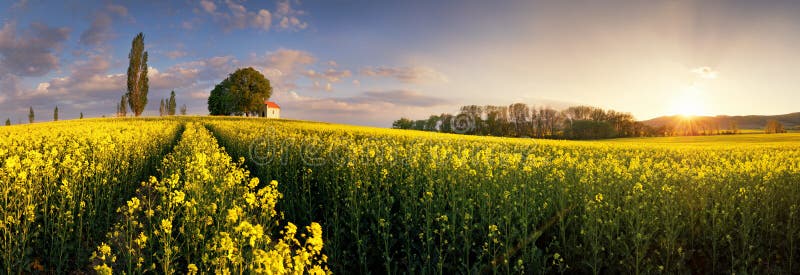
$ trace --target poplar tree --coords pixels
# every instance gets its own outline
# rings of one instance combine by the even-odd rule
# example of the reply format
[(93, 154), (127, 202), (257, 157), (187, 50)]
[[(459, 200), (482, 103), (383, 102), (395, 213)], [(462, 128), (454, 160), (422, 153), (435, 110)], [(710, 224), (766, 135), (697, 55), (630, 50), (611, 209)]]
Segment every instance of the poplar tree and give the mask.
[(144, 49), (144, 38), (143, 33), (140, 32), (133, 40), (129, 57), (129, 65), (127, 73), (127, 92), (126, 94), (130, 108), (136, 117), (140, 116), (144, 109), (147, 103), (147, 96), (149, 88), (148, 71), (147, 60), (148, 62), (148, 53)]
[(28, 119), (29, 117), (29, 123), (33, 123), (35, 118), (34, 109), (33, 111), (32, 105), (29, 110), (29, 114)]
[(170, 97), (167, 103), (167, 107), (168, 113), (170, 116), (174, 116), (176, 113), (176, 101), (175, 94), (174, 90), (172, 91), (171, 92)]
[(54, 110), (54, 121), (58, 121), (58, 107), (56, 106)]

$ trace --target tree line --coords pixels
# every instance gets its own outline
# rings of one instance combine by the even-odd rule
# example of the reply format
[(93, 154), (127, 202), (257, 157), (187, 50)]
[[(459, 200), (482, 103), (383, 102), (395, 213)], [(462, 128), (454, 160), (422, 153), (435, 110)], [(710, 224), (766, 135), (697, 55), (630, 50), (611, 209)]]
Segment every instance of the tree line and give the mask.
[(650, 136), (657, 135), (656, 129), (636, 121), (631, 114), (589, 106), (573, 106), (562, 110), (558, 110), (550, 107), (541, 107), (529, 106), (523, 103), (515, 103), (508, 106), (500, 106), (490, 105), (484, 106), (474, 105), (462, 106), (458, 115), (446, 113), (438, 115), (431, 115), (428, 119), (420, 120), (413, 120), (404, 118), (394, 121), (392, 128), (475, 135), (511, 137), (528, 137), (562, 139), (602, 139), (606, 138)]

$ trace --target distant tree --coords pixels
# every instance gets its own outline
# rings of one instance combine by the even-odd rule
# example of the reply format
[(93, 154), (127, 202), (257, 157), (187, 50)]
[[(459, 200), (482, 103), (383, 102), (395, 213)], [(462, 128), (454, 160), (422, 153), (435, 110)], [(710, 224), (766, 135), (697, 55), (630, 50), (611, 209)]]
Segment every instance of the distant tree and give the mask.
[(120, 117), (126, 117), (127, 115), (127, 103), (128, 99), (127, 99), (126, 95), (122, 95), (124, 96), (121, 96), (121, 100), (119, 104), (118, 105), (117, 115)]
[(58, 107), (56, 106), (54, 110), (54, 121), (58, 121)]
[(566, 138), (575, 139), (599, 139), (612, 138), (616, 136), (615, 128), (609, 122), (590, 120), (573, 120), (566, 124), (564, 130)]
[(554, 137), (558, 134), (558, 130), (560, 125), (563, 120), (563, 117), (560, 112), (554, 109), (548, 107), (546, 108), (541, 108), (539, 111), (539, 116), (543, 123), (543, 136), (549, 136)]
[(34, 109), (33, 111), (32, 105), (29, 110), (29, 116), (28, 114), (29, 122), (29, 123), (33, 123), (35, 118)]
[(488, 105), (484, 107), (484, 111), (486, 115), (486, 119), (485, 121), (486, 127), (484, 134), (495, 136), (508, 136), (509, 125), (508, 114), (508, 107), (504, 106), (498, 106)]
[(440, 120), (439, 116), (433, 115), (431, 115), (427, 121), (425, 125), (425, 130), (428, 131), (438, 131), (438, 125)]
[(126, 94), (130, 108), (136, 117), (140, 116), (147, 104), (147, 97), (149, 88), (148, 69), (147, 63), (148, 59), (148, 53), (144, 49), (144, 36), (141, 32), (133, 39), (130, 53), (129, 54), (129, 65), (127, 73), (127, 92)]
[(780, 133), (784, 133), (786, 132), (782, 124), (776, 120), (769, 120), (766, 125), (765, 128), (765, 133), (769, 134)]
[(187, 113), (187, 106), (184, 104), (183, 104), (180, 109), (180, 114), (182, 115), (186, 115)]
[(513, 124), (514, 128), (514, 136), (518, 136), (517, 137), (529, 135), (528, 131), (527, 131), (530, 118), (530, 109), (527, 104), (521, 103), (516, 103), (509, 106), (509, 121)]
[(5, 125), (8, 126), (12, 125), (11, 124), (10, 118), (7, 118), (6, 122), (5, 120)]
[(465, 114), (465, 115), (470, 118), (469, 124), (473, 124), (467, 129), (471, 131), (464, 133), (466, 134), (481, 134), (485, 132), (484, 125), (482, 117), (485, 109), (481, 106), (475, 105), (469, 105), (467, 106), (462, 106), (460, 109), (461, 114)]
[(80, 111), (80, 115), (79, 119), (83, 119), (84, 117), (83, 113), (81, 112)]
[(453, 120), (454, 116), (448, 113), (444, 113), (439, 116), (441, 122), (439, 127), (439, 131), (443, 133), (452, 133), (453, 131)]
[(160, 104), (159, 110), (159, 114), (160, 116), (164, 116), (167, 112), (166, 108), (165, 101), (164, 99), (161, 99)]
[(403, 117), (398, 120), (394, 121), (392, 125), (392, 128), (397, 129), (412, 129), (414, 125), (414, 122), (411, 120), (407, 118)]
[(734, 120), (730, 120), (729, 126), (729, 130), (730, 130), (732, 134), (737, 134), (739, 133), (738, 122)]
[(167, 103), (167, 107), (168, 115), (173, 116), (176, 114), (176, 101), (175, 94), (174, 90), (172, 91), (171, 92), (170, 97)]
[(424, 131), (425, 129), (426, 123), (427, 125), (427, 120), (416, 120), (414, 123), (413, 129), (416, 130)]

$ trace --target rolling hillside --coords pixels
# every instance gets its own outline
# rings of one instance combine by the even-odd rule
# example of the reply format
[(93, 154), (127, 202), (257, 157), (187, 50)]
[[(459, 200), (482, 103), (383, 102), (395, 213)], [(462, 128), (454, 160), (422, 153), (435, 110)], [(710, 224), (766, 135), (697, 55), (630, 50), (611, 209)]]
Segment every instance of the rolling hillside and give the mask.
[[(694, 117), (693, 120), (699, 123), (703, 123), (709, 125), (718, 125), (723, 129), (727, 129), (732, 121), (735, 121), (738, 125), (739, 129), (763, 129), (768, 120), (774, 119), (783, 124), (786, 129), (797, 129), (800, 125), (800, 112), (778, 115), (758, 115), (736, 116), (727, 116), (723, 115), (717, 116), (704, 116)], [(674, 116), (665, 116), (643, 121), (642, 122), (649, 126), (658, 127), (666, 125), (674, 125), (686, 119), (681, 116), (676, 115)]]

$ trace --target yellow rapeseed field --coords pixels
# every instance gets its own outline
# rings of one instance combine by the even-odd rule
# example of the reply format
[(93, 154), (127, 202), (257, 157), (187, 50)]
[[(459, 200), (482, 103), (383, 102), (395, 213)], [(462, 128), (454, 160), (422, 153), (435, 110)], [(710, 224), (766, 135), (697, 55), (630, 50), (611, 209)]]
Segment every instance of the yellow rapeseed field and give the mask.
[(583, 142), (463, 136), (295, 121), (238, 118), (182, 117), (163, 119), (116, 119), (69, 121), (0, 128), (0, 206), (4, 216), (0, 224), (1, 273), (195, 273), (388, 273), (432, 274), (495, 273), (800, 273), (800, 216), (800, 147), (795, 133), (771, 139), (726, 137), (722, 139), (638, 140)]
[(313, 223), (301, 230), (291, 222), (283, 223), (274, 206), (281, 197), (276, 180), (262, 184), (228, 156), (203, 126), (177, 119), (127, 119), (123, 120), (86, 120), (0, 128), (0, 142), (2, 199), (0, 207), (4, 215), (1, 225), (2, 273), (12, 274), (33, 272), (62, 273), (92, 270), (100, 274), (183, 273), (209, 273), (318, 274), (327, 272), (320, 224)]
[(557, 273), (795, 273), (800, 272), (800, 216), (800, 145), (797, 134), (773, 141), (735, 143), (735, 137), (726, 137), (724, 141), (695, 144), (615, 141), (585, 142), (476, 137), (292, 121), (218, 118), (202, 120), (232, 155), (246, 157), (249, 169), (261, 179), (277, 179), (285, 198), (277, 205), (289, 219), (301, 222), (320, 221), (324, 229), (326, 249), (332, 270), (345, 273)]

